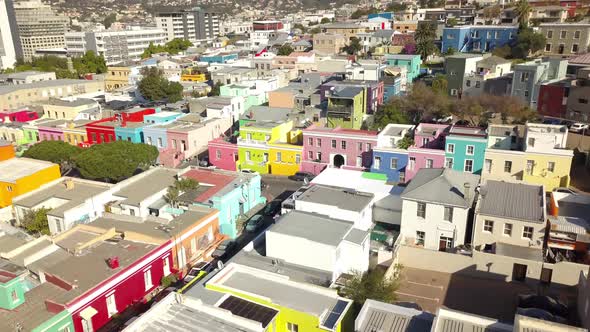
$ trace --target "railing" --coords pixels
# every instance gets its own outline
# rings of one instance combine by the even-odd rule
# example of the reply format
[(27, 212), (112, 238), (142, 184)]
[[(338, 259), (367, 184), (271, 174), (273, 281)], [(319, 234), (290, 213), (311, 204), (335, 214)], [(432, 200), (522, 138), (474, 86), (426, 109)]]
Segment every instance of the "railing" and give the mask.
[(237, 140), (238, 144), (242, 144), (255, 145), (263, 147), (265, 147), (267, 146), (267, 142), (263, 141), (255, 140), (244, 139), (242, 138), (238, 138)]

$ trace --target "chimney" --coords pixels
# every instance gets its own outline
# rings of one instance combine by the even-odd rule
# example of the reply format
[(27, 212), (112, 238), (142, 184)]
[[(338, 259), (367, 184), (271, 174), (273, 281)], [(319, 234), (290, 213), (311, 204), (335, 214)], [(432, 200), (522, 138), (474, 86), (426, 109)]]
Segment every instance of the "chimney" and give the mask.
[(470, 199), (470, 186), (471, 186), (469, 182), (465, 182), (464, 185), (464, 196), (465, 200), (469, 203)]
[(114, 256), (109, 258), (108, 257), (107, 262), (108, 266), (112, 269), (115, 269), (119, 267), (119, 260), (118, 256)]
[(64, 183), (66, 190), (70, 190), (74, 189), (75, 185), (73, 179), (69, 178), (64, 181)]

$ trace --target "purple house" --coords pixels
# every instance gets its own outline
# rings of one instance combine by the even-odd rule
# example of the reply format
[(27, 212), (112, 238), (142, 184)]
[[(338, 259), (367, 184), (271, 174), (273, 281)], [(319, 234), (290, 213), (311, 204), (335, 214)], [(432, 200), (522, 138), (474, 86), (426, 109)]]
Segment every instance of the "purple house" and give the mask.
[(328, 128), (312, 126), (303, 131), (303, 159), (301, 163), (301, 171), (309, 172), (314, 174), (318, 174), (327, 167), (332, 167), (355, 170), (363, 170), (371, 168), (372, 156), (372, 150), (377, 144), (377, 138), (378, 132), (372, 131), (337, 128)]
[(320, 97), (322, 102), (327, 101), (327, 93), (330, 89), (338, 87), (357, 87), (362, 88), (365, 92), (366, 100), (364, 101), (365, 111), (368, 114), (372, 114), (376, 111), (378, 106), (383, 104), (384, 92), (384, 81), (368, 81), (346, 80), (344, 81), (332, 81), (325, 83), (320, 86)]
[(45, 121), (37, 123), (37, 129), (38, 127), (40, 141), (47, 141), (51, 140), (66, 141), (64, 138), (64, 129), (66, 125), (66, 120), (56, 120), (48, 119)]
[(406, 168), (406, 181), (412, 179), (415, 174), (422, 168), (440, 168), (445, 167), (445, 137), (449, 133), (451, 126), (444, 124), (437, 124), (421, 123), (415, 128), (414, 137), (415, 144), (408, 149), (408, 164)]

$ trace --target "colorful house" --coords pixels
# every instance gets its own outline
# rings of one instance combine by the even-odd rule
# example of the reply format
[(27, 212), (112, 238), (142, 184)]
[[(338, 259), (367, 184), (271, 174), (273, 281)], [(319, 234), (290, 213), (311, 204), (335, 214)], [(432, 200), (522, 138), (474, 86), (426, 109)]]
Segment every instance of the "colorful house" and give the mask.
[(208, 145), (208, 149), (209, 163), (214, 166), (220, 169), (231, 171), (236, 171), (236, 165), (239, 159), (238, 156), (238, 148), (237, 144), (231, 142), (225, 138), (222, 137), (209, 141)]
[(301, 164), (301, 171), (309, 172), (313, 174), (318, 174), (327, 167), (331, 167), (355, 170), (365, 170), (371, 167), (373, 149), (377, 144), (377, 132), (373, 131), (357, 130), (341, 128), (327, 128), (311, 126), (303, 130), (303, 160)]
[(449, 135), (446, 136), (445, 155), (445, 167), (460, 171), (477, 174), (481, 174), (482, 169), (484, 165), (484, 157), (488, 142), (486, 133), (484, 129), (476, 127), (471, 127), (453, 126), (450, 130)]
[(0, 208), (11, 206), (13, 198), (31, 191), (38, 188), (42, 185), (61, 177), (59, 165), (44, 161), (25, 158), (13, 158), (4, 161), (0, 161)]
[(86, 124), (91, 122), (87, 120), (79, 120), (66, 123), (64, 127), (62, 128), (63, 132), (63, 137), (64, 141), (72, 145), (78, 146), (88, 141), (87, 137)]
[(11, 159), (15, 157), (15, 151), (14, 147), (12, 143), (5, 140), (0, 140), (0, 161)]
[[(15, 122), (13, 123), (6, 123), (0, 124), (0, 139), (8, 141), (17, 146), (25, 145), (33, 142), (27, 138), (29, 137), (26, 135), (24, 130), (26, 123), (21, 123)], [(32, 136), (33, 138), (36, 136)]]
[(220, 53), (209, 54), (205, 54), (200, 57), (199, 61), (209, 63), (209, 64), (214, 63), (226, 63), (232, 60), (237, 60), (238, 58), (238, 53), (224, 53), (218, 52)]
[(381, 80), (375, 81), (346, 80), (342, 81), (330, 81), (321, 85), (320, 88), (320, 95), (321, 101), (325, 101), (332, 97), (336, 96), (335, 92), (340, 91), (346, 87), (354, 87), (363, 89), (363, 112), (365, 113), (372, 114), (377, 111), (377, 107), (383, 104), (384, 98), (384, 84)]
[(186, 172), (179, 174), (184, 178), (188, 178), (193, 179), (199, 182), (199, 186), (194, 194), (192, 192), (180, 197), (181, 204), (192, 205), (202, 205), (219, 210), (219, 229), (221, 233), (235, 239), (239, 232), (237, 222), (239, 218), (253, 209), (258, 206), (265, 203), (266, 199), (261, 195), (261, 176), (257, 174), (200, 168), (189, 168)]
[(182, 82), (205, 82), (208, 80), (207, 77), (207, 73), (204, 71), (197, 68), (190, 68), (182, 70), (182, 71), (180, 79)]
[(46, 119), (46, 121), (37, 123), (37, 128), (39, 132), (40, 141), (53, 141), (55, 140), (60, 141), (64, 141), (64, 135), (62, 127), (66, 124), (66, 120), (58, 120)]
[(326, 93), (327, 105), (327, 110), (326, 114), (327, 120), (327, 127), (334, 128), (340, 127), (350, 129), (360, 129), (364, 120), (364, 117), (366, 113), (366, 92), (364, 89), (357, 87), (338, 87)]
[(181, 112), (166, 111), (162, 111), (160, 112), (144, 116), (144, 123), (149, 124), (161, 124), (171, 122), (182, 116), (186, 115), (185, 114)]
[(242, 80), (236, 84), (228, 84), (220, 87), (220, 96), (234, 97), (239, 96), (244, 97), (244, 111), (248, 110), (253, 106), (261, 105), (268, 102), (269, 100), (268, 96), (270, 92), (279, 88), (279, 80), (275, 77), (270, 77), (270, 78), (247, 80)]
[(405, 177), (407, 181), (412, 179), (421, 168), (440, 168), (444, 167), (445, 159), (445, 138), (449, 131), (451, 126), (443, 124), (435, 124), (421, 123), (416, 128), (414, 132), (414, 145), (408, 149), (408, 163), (406, 167)]
[(0, 123), (19, 122), (26, 122), (37, 119), (39, 118), (39, 114), (33, 110), (25, 109), (21, 109), (19, 110), (6, 110), (0, 111)]
[(410, 125), (392, 124), (388, 124), (378, 135), (378, 139), (377, 146), (373, 148), (373, 161), (371, 165), (371, 173), (378, 173), (386, 175), (389, 182), (394, 182), (405, 183), (406, 179), (405, 173), (408, 162), (408, 150), (399, 147), (400, 141), (410, 134), (414, 126)]
[(86, 126), (87, 135), (89, 144), (98, 144), (112, 142), (117, 139), (122, 140), (129, 140), (135, 142), (143, 142), (142, 137), (142, 132), (144, 116), (156, 113), (157, 109), (144, 109), (140, 110), (134, 110), (118, 113), (114, 116), (89, 123)]
[[(262, 174), (271, 174), (291, 175), (298, 171), (301, 160), (301, 131), (297, 130), (293, 130), (293, 120), (283, 122), (267, 121), (245, 122), (240, 128), (240, 135), (237, 142), (238, 148), (238, 156), (237, 169), (247, 169), (258, 172)], [(270, 156), (272, 152), (272, 159)]]
[(422, 63), (421, 59), (419, 55), (414, 55), (392, 54), (388, 54), (384, 56), (384, 62), (389, 66), (399, 66), (407, 68), (407, 82), (410, 83), (414, 81), (420, 74), (420, 68)]
[(446, 52), (451, 48), (459, 52), (489, 52), (497, 47), (501, 47), (505, 45), (510, 45), (516, 41), (516, 37), (518, 33), (518, 26), (499, 26), (493, 25), (489, 26), (481, 25), (474, 25), (472, 26), (467, 26), (447, 27), (443, 28), (442, 43), (442, 53)]

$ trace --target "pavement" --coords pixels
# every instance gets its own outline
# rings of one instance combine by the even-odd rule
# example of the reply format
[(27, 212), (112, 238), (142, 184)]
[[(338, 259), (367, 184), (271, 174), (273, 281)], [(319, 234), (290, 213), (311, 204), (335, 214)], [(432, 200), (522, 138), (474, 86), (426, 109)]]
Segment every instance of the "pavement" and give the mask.
[(283, 200), (300, 188), (303, 184), (303, 182), (290, 180), (287, 176), (269, 175), (262, 175), (262, 182), (267, 183), (267, 188), (263, 190), (263, 194), (269, 202), (275, 198)]

